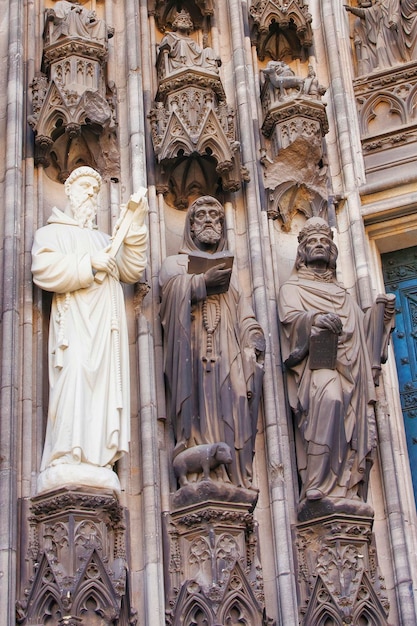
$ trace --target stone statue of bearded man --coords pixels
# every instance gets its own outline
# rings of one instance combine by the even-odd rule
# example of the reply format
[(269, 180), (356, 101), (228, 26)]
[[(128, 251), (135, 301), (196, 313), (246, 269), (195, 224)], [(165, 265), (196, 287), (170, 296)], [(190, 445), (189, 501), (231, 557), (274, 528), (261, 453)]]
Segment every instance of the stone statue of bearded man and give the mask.
[(294, 272), (290, 278), (281, 288), (279, 298), (279, 315), (282, 327), (282, 351), (287, 373), (288, 396), (296, 422), (295, 431), (298, 469), (301, 481), (300, 507), (299, 514), (300, 519), (317, 516), (336, 510), (367, 515), (372, 513), (371, 507), (365, 503), (369, 471), (376, 442), (376, 430), (374, 410), (375, 388), (381, 364), (386, 358), (386, 350), (394, 312), (394, 302), (390, 296), (380, 295), (375, 304), (365, 314), (342, 285), (336, 281), (336, 261), (338, 253), (331, 230), (322, 218), (310, 218), (299, 234), (299, 244)]
[(110, 236), (96, 229), (95, 220), (102, 177), (92, 168), (84, 166), (73, 171), (64, 185), (68, 201), (65, 211), (54, 208), (47, 224), (36, 232), (32, 252), (32, 271), (35, 284), (43, 289), (54, 293), (51, 312), (49, 342), (49, 403), (46, 436), (38, 485), (39, 492), (70, 484), (77, 484), (119, 491), (121, 486), (111, 466), (128, 450), (130, 427), (130, 404), (128, 338), (123, 292), (120, 282), (133, 283), (140, 279), (146, 265), (147, 231), (144, 221), (147, 211), (146, 200), (132, 196), (127, 207), (134, 210), (131, 224), (115, 257), (109, 252)]

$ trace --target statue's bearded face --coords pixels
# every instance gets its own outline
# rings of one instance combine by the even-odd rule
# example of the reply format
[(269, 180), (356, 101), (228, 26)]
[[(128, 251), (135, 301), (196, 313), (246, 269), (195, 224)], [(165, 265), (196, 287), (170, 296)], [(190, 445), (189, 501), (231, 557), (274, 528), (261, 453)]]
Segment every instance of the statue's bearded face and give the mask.
[(97, 209), (97, 200), (100, 187), (99, 183), (96, 178), (87, 175), (80, 177), (73, 181), (69, 190), (69, 199), (74, 218), (78, 223), (82, 227), (92, 228)]
[(324, 265), (328, 265), (330, 260), (331, 244), (331, 240), (326, 236), (320, 233), (316, 233), (308, 236), (305, 244), (306, 264), (311, 265), (317, 264)]
[(216, 206), (203, 205), (203, 206), (197, 208), (194, 214), (191, 228), (192, 238), (198, 242), (203, 244), (216, 245), (220, 240), (222, 235), (223, 221), (224, 217), (222, 211)]

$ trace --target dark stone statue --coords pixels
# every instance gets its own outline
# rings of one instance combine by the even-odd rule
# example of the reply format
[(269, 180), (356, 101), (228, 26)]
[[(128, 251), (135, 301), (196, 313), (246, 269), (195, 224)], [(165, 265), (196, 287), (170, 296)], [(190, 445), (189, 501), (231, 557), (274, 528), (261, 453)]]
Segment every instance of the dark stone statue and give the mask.
[(299, 519), (312, 512), (318, 515), (334, 510), (372, 514), (371, 506), (365, 504), (368, 477), (376, 441), (376, 430), (374, 410), (375, 390), (382, 362), (386, 359), (386, 350), (393, 319), (395, 298), (385, 295), (379, 296), (376, 302), (365, 314), (337, 280), (335, 274), (337, 249), (332, 240), (332, 231), (322, 218), (310, 218), (299, 234), (299, 244), (294, 273), (281, 289), (279, 299), (279, 314), (282, 326), (283, 356), (287, 370), (287, 380), (289, 400), (296, 420), (296, 443), (298, 468), (301, 484)]
[(259, 403), (263, 374), (264, 335), (239, 287), (231, 268), (233, 257), (227, 250), (223, 207), (214, 197), (205, 196), (198, 199), (189, 207), (182, 246), (178, 255), (168, 257), (161, 268), (160, 281), (162, 292), (161, 317), (164, 331), (165, 369), (168, 410), (175, 434), (174, 467), (182, 485), (189, 485), (188, 474), (202, 474), (202, 480), (209, 489), (209, 482), (228, 483), (240, 488), (250, 488), (252, 483), (252, 464)]

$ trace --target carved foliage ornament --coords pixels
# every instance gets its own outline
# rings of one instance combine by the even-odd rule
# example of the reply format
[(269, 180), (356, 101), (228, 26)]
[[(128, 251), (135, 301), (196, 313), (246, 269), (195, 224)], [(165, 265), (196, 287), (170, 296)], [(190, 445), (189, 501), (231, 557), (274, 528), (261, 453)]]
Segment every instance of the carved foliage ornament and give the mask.
[(125, 624), (135, 624), (134, 611), (130, 608), (127, 587), (127, 580), (124, 517), (123, 510), (114, 497), (63, 490), (52, 496), (38, 496), (33, 500), (30, 539), (27, 555), (33, 569), (33, 576), (26, 588), (24, 599), (17, 603), (17, 623), (27, 625), (35, 623), (58, 623), (73, 624), (84, 623), (84, 620), (103, 618), (103, 624), (113, 624), (116, 619)]
[(329, 518), (318, 520), (312, 524), (299, 524), (297, 530), (298, 578), (300, 586), (302, 623), (306, 626), (319, 626), (326, 622), (326, 618), (336, 625), (363, 623), (359, 620), (367, 617), (372, 618), (370, 622), (383, 626), (387, 623), (387, 616), (389, 607), (382, 578), (378, 571), (373, 540), (371, 521), (359, 518), (333, 515)]

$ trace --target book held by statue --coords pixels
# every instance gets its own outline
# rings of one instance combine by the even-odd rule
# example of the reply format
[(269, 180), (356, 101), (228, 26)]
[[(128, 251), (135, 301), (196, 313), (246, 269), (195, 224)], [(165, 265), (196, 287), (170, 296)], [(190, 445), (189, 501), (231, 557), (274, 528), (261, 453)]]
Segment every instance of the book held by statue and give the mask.
[(309, 345), (309, 366), (311, 370), (322, 369), (335, 369), (336, 365), (338, 341), (338, 335), (326, 329), (321, 329), (318, 332), (311, 335)]
[[(211, 254), (203, 253), (199, 254), (198, 252), (188, 255), (189, 259), (188, 266), (188, 274), (203, 274), (213, 267), (224, 264), (223, 270), (232, 269), (233, 266), (234, 256), (227, 251), (221, 251)], [(226, 292), (229, 288), (231, 272), (228, 281), (223, 285), (221, 290), (211, 290), (211, 293), (219, 293)]]

